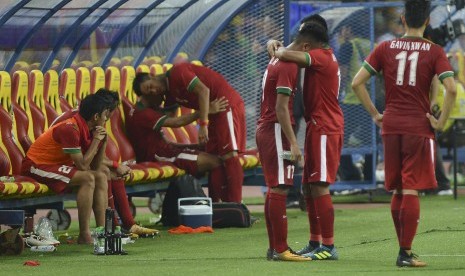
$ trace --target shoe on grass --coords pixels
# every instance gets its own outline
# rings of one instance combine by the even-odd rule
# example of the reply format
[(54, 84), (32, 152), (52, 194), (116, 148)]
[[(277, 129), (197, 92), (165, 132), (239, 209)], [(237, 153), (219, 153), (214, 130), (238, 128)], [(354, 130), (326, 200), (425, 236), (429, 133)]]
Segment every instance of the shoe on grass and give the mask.
[(412, 253), (409, 255), (403, 254), (399, 254), (397, 259), (396, 264), (399, 267), (425, 267), (427, 264), (424, 262), (418, 259), (418, 255)]
[(277, 258), (277, 254), (275, 250), (270, 248), (267, 251), (266, 257), (267, 255), (267, 260), (272, 261), (272, 260), (276, 260)]
[(312, 259), (308, 257), (304, 256), (297, 255), (296, 253), (289, 249), (281, 253), (276, 253), (276, 258), (274, 258), (274, 260), (281, 261), (289, 261), (298, 262), (311, 261)]
[(134, 224), (129, 230), (129, 232), (137, 235), (140, 237), (148, 237), (155, 236), (159, 235), (159, 231), (160, 230), (147, 228), (137, 225), (138, 224)]
[(316, 249), (316, 247), (311, 246), (309, 242), (305, 247), (297, 251), (296, 254), (301, 255), (307, 254), (310, 253)]
[(303, 256), (310, 258), (313, 260), (338, 260), (338, 254), (336, 248), (334, 247), (331, 249), (323, 245), (318, 248), (314, 249), (312, 252), (302, 255)]

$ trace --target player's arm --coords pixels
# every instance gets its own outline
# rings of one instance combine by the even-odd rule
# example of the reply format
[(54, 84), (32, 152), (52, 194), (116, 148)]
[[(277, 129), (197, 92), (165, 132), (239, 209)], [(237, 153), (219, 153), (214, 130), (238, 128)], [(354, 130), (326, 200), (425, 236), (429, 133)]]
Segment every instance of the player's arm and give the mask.
[(284, 47), (280, 47), (275, 53), (275, 57), (283, 61), (291, 62), (295, 63), (301, 67), (307, 67), (311, 65), (311, 59), (309, 54), (305, 52), (295, 51), (289, 50)]
[[(189, 124), (200, 118), (200, 114), (199, 110), (189, 114), (185, 114), (177, 117), (170, 116), (165, 119), (162, 124), (163, 127), (170, 127), (172, 128), (181, 127)], [(209, 114), (215, 114), (219, 112), (225, 111), (228, 106), (228, 102), (223, 96), (222, 98), (216, 99), (209, 103)]]
[(105, 155), (105, 151), (107, 144), (107, 136), (105, 136), (105, 137), (102, 141), (102, 142), (98, 148), (97, 152), (91, 163), (90, 168), (93, 170), (97, 170), (103, 165), (102, 161), (103, 162)]
[(440, 88), (439, 87), (439, 80), (436, 74), (433, 78), (430, 88), (430, 92), (429, 96), (430, 100), (430, 110), (435, 117), (438, 118), (440, 114), (440, 110), (437, 99)]
[(130, 173), (132, 171), (131, 170), (128, 166), (118, 162), (110, 159), (105, 155), (104, 156), (102, 161), (102, 165), (104, 165), (110, 169), (111, 171), (115, 172), (117, 177), (124, 177)]
[(453, 108), (456, 98), (457, 93), (456, 89), (456, 85), (453, 77), (451, 76), (443, 79), (442, 82), (446, 92), (444, 99), (443, 107), (440, 115), (438, 119), (429, 113), (425, 114), (429, 120), (432, 127), (437, 130), (442, 130), (444, 127), (449, 117), (450, 113)]
[[(293, 161), (299, 162), (302, 158), (302, 154), (298, 145), (296, 137), (293, 130), (290, 118), (290, 113), (288, 108), (289, 100), (289, 94), (280, 93), (279, 89), (278, 87), (278, 92), (276, 106), (276, 113), (278, 121), (281, 126), (281, 128), (289, 142), (291, 147), (291, 157)], [(289, 93), (292, 92), (288, 90)]]
[(89, 148), (85, 154), (83, 155), (81, 151), (74, 153), (70, 153), (70, 157), (73, 161), (76, 167), (80, 170), (85, 171), (90, 169), (90, 166), (98, 151), (100, 142), (106, 137), (106, 132), (104, 127), (97, 126), (93, 133), (93, 139)]
[(191, 93), (194, 93), (198, 97), (199, 105), (199, 124), (198, 137), (200, 143), (206, 143), (208, 140), (208, 121), (209, 107), (210, 89), (196, 76), (191, 82), (188, 86), (187, 90)]
[(370, 72), (368, 70), (365, 66), (370, 66), (365, 63), (360, 69), (354, 78), (352, 82), (352, 88), (354, 92), (359, 99), (363, 106), (369, 113), (375, 123), (380, 127), (382, 123), (382, 116), (377, 109), (373, 103), (369, 95), (366, 85), (371, 76)]

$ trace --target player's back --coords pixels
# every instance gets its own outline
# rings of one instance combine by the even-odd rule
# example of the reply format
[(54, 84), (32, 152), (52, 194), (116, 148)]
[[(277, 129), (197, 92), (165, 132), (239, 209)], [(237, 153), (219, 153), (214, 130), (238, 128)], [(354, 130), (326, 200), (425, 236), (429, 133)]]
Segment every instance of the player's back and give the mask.
[(288, 106), (290, 114), (291, 124), (295, 123), (292, 111), (293, 109), (293, 100), (295, 92), (296, 79), (297, 79), (298, 66), (294, 63), (284, 62), (276, 58), (272, 58), (269, 63), (263, 77), (262, 84), (261, 111), (258, 122), (259, 124), (266, 123), (274, 123), (278, 122), (276, 114), (276, 105), (278, 93), (289, 94), (290, 97)]
[(451, 70), (450, 65), (442, 48), (428, 40), (418, 37), (405, 37), (381, 43), (367, 59), (367, 63), (377, 72), (383, 72), (383, 76), (385, 81), (386, 99), (386, 107), (384, 112), (383, 125), (383, 134), (413, 134), (432, 137), (433, 133), (428, 120), (425, 114), (430, 112), (430, 102), (429, 98), (430, 88), (433, 77), (437, 74), (441, 80), (453, 73)]
[[(200, 66), (188, 63), (182, 63), (176, 65), (171, 69), (169, 74), (172, 76), (168, 77), (173, 80), (178, 82), (178, 84), (183, 85), (182, 89), (183, 89), (189, 86), (189, 83), (182, 84), (182, 82), (186, 82), (191, 80), (185, 79), (183, 75), (189, 75), (184, 72), (191, 71), (198, 77), (200, 81), (206, 85), (210, 90), (210, 101), (224, 96), (228, 101), (229, 105), (234, 105), (238, 104), (243, 101), (238, 92), (233, 89), (229, 84), (223, 76), (217, 72), (205, 66)], [(197, 109), (199, 108), (194, 103), (198, 102), (196, 99), (192, 98), (185, 106), (194, 104), (195, 106), (188, 106), (192, 108)]]
[(326, 49), (314, 49), (309, 52), (310, 58), (310, 67), (306, 67), (305, 74), (303, 95), (305, 108), (305, 118), (306, 122), (313, 122), (321, 127), (321, 132), (328, 134), (342, 134), (344, 127), (343, 113), (339, 105), (338, 98), (340, 86), (340, 74), (338, 62), (332, 50), (331, 48)]

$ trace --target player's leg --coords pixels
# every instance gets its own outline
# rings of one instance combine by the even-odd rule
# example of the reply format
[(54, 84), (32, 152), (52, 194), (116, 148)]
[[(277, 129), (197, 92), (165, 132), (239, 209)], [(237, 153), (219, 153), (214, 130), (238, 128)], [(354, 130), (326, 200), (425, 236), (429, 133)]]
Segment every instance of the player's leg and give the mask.
[(275, 259), (287, 261), (306, 261), (310, 258), (301, 257), (290, 250), (287, 241), (287, 225), (286, 202), (288, 187), (293, 186), (294, 166), (289, 160), (282, 159), (282, 154), (284, 150), (289, 150), (289, 144), (282, 132), (279, 124), (270, 124), (257, 129), (256, 139), (261, 163), (262, 165), (266, 183), (268, 188), (265, 205), (265, 215), (269, 237), (270, 249), (274, 249), (277, 253)]
[(71, 179), (69, 185), (72, 187), (78, 187), (76, 198), (78, 212), (79, 230), (79, 234), (78, 243), (93, 243), (91, 236), (90, 229), (90, 221), (93, 203), (94, 194), (95, 186), (95, 177), (91, 172), (87, 171), (77, 171)]
[(209, 195), (212, 199), (213, 202), (219, 202), (221, 198), (222, 192), (223, 187), (226, 181), (226, 177), (224, 168), (222, 164), (222, 160), (217, 156), (203, 152), (199, 152), (197, 160), (197, 169), (199, 173), (209, 172), (208, 187)]
[(209, 140), (206, 146), (206, 151), (209, 153), (221, 156), (226, 174), (226, 184), (227, 182), (225, 193), (223, 193), (222, 200), (228, 202), (236, 202), (240, 203), (242, 200), (242, 187), (244, 175), (243, 169), (238, 155), (239, 147), (243, 147), (243, 136), (245, 135), (245, 131), (242, 126), (244, 125), (234, 114), (239, 112), (231, 106), (231, 110), (210, 116), (209, 135), (210, 135)]
[[(307, 128), (305, 151), (305, 158), (304, 177), (303, 182), (310, 186), (310, 192), (313, 199), (314, 212), (319, 219), (315, 219), (315, 214), (309, 215), (309, 219), (316, 221), (317, 225), (320, 229), (322, 245), (311, 252), (303, 255), (316, 260), (338, 260), (338, 255), (334, 245), (334, 209), (329, 189), (329, 185), (335, 181), (341, 152), (343, 138), (342, 135), (323, 135), (312, 129), (311, 123)], [(308, 186), (306, 192), (308, 196)], [(315, 231), (316, 235), (319, 232)]]
[(437, 189), (437, 184), (434, 173), (435, 159), (435, 143), (433, 139), (411, 135), (402, 135), (402, 150), (404, 157), (402, 171), (402, 175), (404, 182), (402, 186), (402, 191), (403, 197), (399, 217), (401, 225), (401, 229), (400, 250), (397, 262), (397, 266), (421, 267), (427, 264), (417, 259), (416, 255), (412, 253), (412, 245), (416, 232), (420, 216), (420, 207), (418, 195), (418, 190)]
[[(309, 243), (303, 248), (296, 252), (301, 255), (309, 253), (316, 249), (316, 248), (320, 247), (322, 238), (321, 233), (321, 229), (318, 217), (316, 210), (315, 202), (312, 195), (310, 185), (307, 183), (302, 183), (302, 190), (306, 204), (307, 215), (310, 227), (310, 232)], [(304, 174), (305, 175), (305, 171)]]
[(401, 135), (383, 135), (383, 139), (385, 162), (385, 189), (388, 191), (394, 191), (391, 200), (391, 214), (394, 225), (396, 232), (399, 244), (400, 246), (401, 234), (400, 212), (403, 196), (401, 191), (402, 185), (402, 173), (401, 175), (402, 167), (401, 144)]
[(92, 207), (94, 214), (96, 222), (97, 227), (104, 226), (105, 224), (105, 211), (108, 205), (108, 182), (107, 177), (105, 172), (101, 171), (89, 171), (93, 174), (95, 181), (95, 187), (93, 197), (93, 203)]

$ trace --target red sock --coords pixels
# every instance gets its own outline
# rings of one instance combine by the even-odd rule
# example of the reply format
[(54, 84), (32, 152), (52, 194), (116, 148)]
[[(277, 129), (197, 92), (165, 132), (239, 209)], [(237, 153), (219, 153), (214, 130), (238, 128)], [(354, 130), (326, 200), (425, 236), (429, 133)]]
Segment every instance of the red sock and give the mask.
[(325, 195), (314, 198), (314, 202), (316, 211), (318, 216), (321, 230), (322, 240), (322, 244), (327, 245), (334, 245), (334, 210), (330, 194)]
[(318, 217), (316, 212), (314, 199), (313, 199), (311, 195), (305, 197), (307, 213), (310, 227), (310, 241), (319, 242), (321, 242), (322, 237), (321, 233), (321, 229)]
[(219, 202), (221, 198), (222, 192), (222, 187), (226, 182), (226, 178), (224, 168), (223, 166), (218, 166), (210, 171), (209, 176), (209, 190), (208, 188), (209, 197), (211, 197), (213, 202)]
[(274, 249), (273, 234), (272, 228), (270, 215), (269, 211), (270, 197), (270, 191), (268, 191), (266, 195), (265, 203), (264, 208), (265, 217), (266, 225), (269, 241), (269, 247), (270, 249)]
[(399, 216), (401, 225), (401, 234), (400, 247), (405, 250), (410, 250), (413, 240), (415, 236), (419, 220), (420, 211), (419, 200), (418, 196), (407, 194), (403, 195), (402, 203)]
[(242, 200), (242, 187), (244, 176), (243, 169), (240, 163), (238, 155), (225, 160), (224, 162), (225, 172), (226, 170), (227, 185), (226, 194), (224, 194), (222, 200), (228, 202), (236, 202), (240, 203)]
[(126, 192), (124, 184), (124, 180), (112, 180), (111, 183), (113, 192), (114, 200), (118, 214), (119, 214), (123, 224), (123, 227), (128, 230), (135, 224), (133, 217), (130, 211), (128, 198)]
[(287, 225), (288, 227), (286, 212), (286, 200), (287, 196), (275, 193), (270, 193), (269, 198), (268, 211), (272, 229), (273, 235), (273, 240), (274, 248), (279, 254), (287, 250), (288, 250), (287, 237)]
[(391, 201), (391, 213), (395, 228), (399, 244), (400, 244), (401, 236), (401, 225), (399, 217), (402, 202), (402, 198), (403, 198), (402, 194), (393, 194)]
[[(112, 188), (111, 181), (108, 181), (108, 206), (112, 209), (114, 210), (115, 208), (114, 199), (112, 191)], [(116, 213), (115, 214), (113, 220), (114, 225), (119, 225), (119, 221), (118, 221)]]

